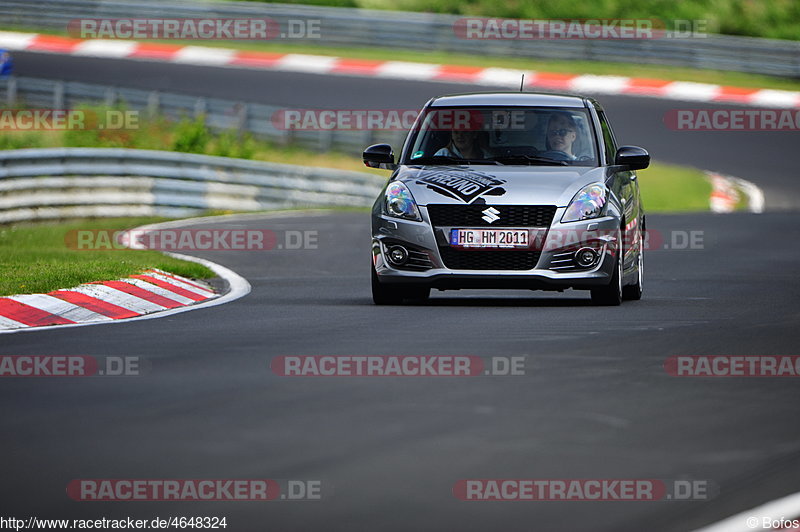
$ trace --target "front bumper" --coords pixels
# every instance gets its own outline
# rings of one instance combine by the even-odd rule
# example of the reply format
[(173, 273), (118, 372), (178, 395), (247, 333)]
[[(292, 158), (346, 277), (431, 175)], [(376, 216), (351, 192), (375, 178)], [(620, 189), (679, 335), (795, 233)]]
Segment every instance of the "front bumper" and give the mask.
[[(565, 208), (558, 208), (549, 228), (529, 228), (537, 233), (532, 248), (540, 252), (532, 269), (454, 269), (448, 267), (441, 251), (449, 247), (449, 227), (432, 227), (426, 207), (420, 207), (423, 221), (413, 221), (373, 214), (372, 227), (372, 243), (373, 265), (381, 283), (422, 285), (442, 289), (479, 288), (502, 289), (534, 289), (538, 290), (589, 289), (609, 284), (613, 274), (619, 246), (619, 218), (610, 216), (578, 222), (559, 223)], [(565, 258), (581, 247), (591, 247), (597, 251), (598, 259), (589, 267), (564, 268)], [(415, 258), (427, 257), (428, 261), (416, 260), (414, 267), (393, 265), (387, 256), (387, 250), (394, 245), (401, 245), (412, 251)], [(498, 249), (491, 253), (508, 253), (509, 250)]]

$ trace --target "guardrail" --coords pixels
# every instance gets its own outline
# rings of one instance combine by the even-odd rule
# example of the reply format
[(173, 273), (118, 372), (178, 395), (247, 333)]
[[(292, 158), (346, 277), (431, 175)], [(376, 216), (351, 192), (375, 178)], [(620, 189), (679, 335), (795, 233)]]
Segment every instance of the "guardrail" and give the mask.
[(38, 0), (34, 5), (28, 0), (4, 0), (0, 5), (0, 17), (5, 27), (50, 28), (65, 31), (68, 21), (78, 18), (206, 18), (269, 17), (279, 22), (284, 29), (289, 19), (310, 19), (320, 21), (320, 37), (293, 38), (291, 42), (304, 42), (329, 46), (376, 47), (410, 49), (428, 51), (435, 50), (486, 56), (513, 56), (543, 59), (596, 60), (617, 62), (662, 64), (707, 69), (728, 70), (800, 78), (800, 42), (717, 35), (710, 35), (705, 38), (626, 40), (568, 39), (558, 40), (471, 40), (458, 38), (452, 29), (459, 16), (418, 13), (247, 2), (182, 2), (178, 0)]
[(384, 142), (397, 146), (402, 145), (407, 132), (386, 130), (297, 130), (276, 128), (272, 120), (274, 114), (284, 109), (278, 106), (248, 103), (222, 99), (198, 97), (171, 93), (84, 83), (21, 77), (11, 77), (7, 79), (0, 79), (0, 102), (9, 107), (20, 105), (33, 108), (71, 109), (83, 104), (105, 104), (111, 106), (122, 102), (130, 110), (143, 110), (152, 116), (159, 115), (174, 119), (189, 118), (202, 116), (209, 128), (219, 131), (231, 130), (251, 133), (255, 136), (284, 146), (292, 145), (320, 151), (337, 151), (360, 156), (365, 147), (372, 144)]
[(45, 219), (105, 216), (136, 216), (159, 215), (174, 217), (188, 216), (210, 210), (254, 211), (278, 208), (324, 206), (370, 206), (383, 184), (379, 177), (363, 173), (199, 155), (145, 150), (94, 148), (55, 148), (0, 151), (0, 223)]

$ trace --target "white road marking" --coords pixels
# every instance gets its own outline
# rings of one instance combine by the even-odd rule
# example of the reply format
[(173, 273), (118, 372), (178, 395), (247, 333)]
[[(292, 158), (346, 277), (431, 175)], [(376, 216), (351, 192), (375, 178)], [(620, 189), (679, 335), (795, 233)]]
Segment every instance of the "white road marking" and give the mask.
[[(740, 513), (716, 523), (694, 531), (695, 532), (746, 532), (756, 530), (766, 530), (761, 526), (765, 517), (770, 521), (783, 519), (790, 520), (800, 517), (800, 493), (796, 493)], [(749, 526), (749, 525), (757, 522), (757, 526)]]

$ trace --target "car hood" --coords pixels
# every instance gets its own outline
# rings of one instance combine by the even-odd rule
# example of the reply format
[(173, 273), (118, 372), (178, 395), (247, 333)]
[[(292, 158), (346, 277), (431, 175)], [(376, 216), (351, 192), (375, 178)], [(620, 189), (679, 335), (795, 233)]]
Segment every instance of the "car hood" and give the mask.
[(529, 204), (565, 206), (580, 189), (588, 184), (604, 181), (604, 169), (596, 167), (562, 167), (477, 165), (467, 166), (400, 166), (393, 179), (402, 181), (409, 189), (419, 205), (438, 204), (461, 204), (470, 203), (499, 205), (504, 204)]

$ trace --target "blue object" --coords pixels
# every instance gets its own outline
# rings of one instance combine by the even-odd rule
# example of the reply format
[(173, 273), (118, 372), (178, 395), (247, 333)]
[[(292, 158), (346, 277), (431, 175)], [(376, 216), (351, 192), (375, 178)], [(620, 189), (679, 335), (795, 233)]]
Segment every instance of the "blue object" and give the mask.
[(0, 77), (3, 77), (11, 75), (13, 70), (13, 60), (10, 54), (7, 50), (0, 49)]

